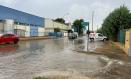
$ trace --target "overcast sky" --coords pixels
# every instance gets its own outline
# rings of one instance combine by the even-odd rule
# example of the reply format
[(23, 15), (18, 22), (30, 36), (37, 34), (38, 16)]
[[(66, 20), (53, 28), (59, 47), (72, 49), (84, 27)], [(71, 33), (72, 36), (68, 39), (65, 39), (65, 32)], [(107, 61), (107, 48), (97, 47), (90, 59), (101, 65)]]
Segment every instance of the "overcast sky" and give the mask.
[(62, 17), (67, 20), (65, 21), (68, 22), (72, 22), (76, 19), (84, 18), (85, 21), (87, 21), (91, 22), (92, 14), (93, 10), (94, 12), (94, 28), (96, 29), (97, 25), (98, 26), (100, 27), (103, 22), (103, 21), (108, 14), (113, 10), (123, 4), (125, 4), (131, 11), (131, 0), (0, 0), (0, 4), (5, 6), (9, 7), (22, 11), (39, 16), (46, 18), (53, 18)]

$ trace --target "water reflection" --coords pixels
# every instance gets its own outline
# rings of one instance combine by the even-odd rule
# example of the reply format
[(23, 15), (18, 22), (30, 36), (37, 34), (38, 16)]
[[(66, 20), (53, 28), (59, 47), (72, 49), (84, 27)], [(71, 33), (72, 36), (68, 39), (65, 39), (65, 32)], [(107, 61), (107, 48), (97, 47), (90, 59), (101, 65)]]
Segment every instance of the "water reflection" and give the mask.
[(16, 45), (12, 44), (4, 44), (6, 45), (1, 45), (0, 48), (0, 55), (7, 54), (10, 52), (10, 53), (13, 52), (11, 53), (15, 52), (16, 52), (16, 51), (19, 47), (19, 45), (17, 43)]
[(19, 44), (20, 46), (18, 50), (21, 51), (26, 51), (27, 50), (31, 52), (36, 50), (43, 49), (45, 45), (44, 45), (43, 41), (39, 40), (33, 41), (34, 40), (30, 41), (21, 41)]

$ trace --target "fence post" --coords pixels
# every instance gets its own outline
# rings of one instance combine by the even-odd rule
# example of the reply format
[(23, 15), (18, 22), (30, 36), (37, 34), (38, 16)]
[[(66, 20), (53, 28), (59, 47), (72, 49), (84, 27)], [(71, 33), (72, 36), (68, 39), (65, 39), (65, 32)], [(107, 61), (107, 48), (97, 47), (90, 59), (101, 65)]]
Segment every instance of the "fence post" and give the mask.
[(130, 41), (129, 39), (130, 43), (129, 46), (130, 44), (128, 52), (128, 56), (131, 57), (131, 30), (130, 33)]

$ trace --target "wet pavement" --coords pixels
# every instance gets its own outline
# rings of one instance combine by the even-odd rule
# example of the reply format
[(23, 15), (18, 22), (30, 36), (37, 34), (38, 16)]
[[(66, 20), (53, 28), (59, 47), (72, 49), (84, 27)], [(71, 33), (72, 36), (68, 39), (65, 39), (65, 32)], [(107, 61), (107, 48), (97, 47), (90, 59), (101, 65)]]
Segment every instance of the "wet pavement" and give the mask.
[[(119, 54), (118, 56), (122, 57), (120, 61), (119, 58), (115, 59), (112, 57), (105, 54), (87, 54), (77, 51), (86, 51), (87, 49), (87, 45), (86, 47), (87, 42), (86, 41), (86, 37), (84, 37), (74, 40), (68, 40), (67, 38), (55, 39), (44, 40), (26, 41), (20, 42), (19, 45), (15, 45), (9, 44), (11, 45), (1, 45), (0, 48), (0, 79), (31, 79), (35, 76), (40, 74), (46, 72), (50, 73), (51, 71), (78, 72), (84, 76), (93, 78), (91, 79), (95, 79), (97, 76), (97, 79), (131, 79), (130, 75), (128, 74), (131, 74), (130, 69), (131, 68), (130, 61), (128, 61), (128, 57), (124, 56), (121, 56), (124, 54)], [(103, 48), (103, 47), (108, 45), (108, 43), (101, 42), (99, 41), (100, 42), (89, 43), (89, 47), (88, 49), (93, 52), (97, 50), (97, 51), (102, 52), (99, 48)], [(117, 49), (113, 49), (116, 51), (114, 52), (122, 51), (118, 49), (117, 48), (118, 51), (115, 50)], [(121, 72), (120, 69), (125, 72), (121, 73), (119, 73), (117, 72)], [(117, 69), (116, 71), (111, 70), (113, 69)], [(127, 75), (125, 76), (124, 77), (124, 73)], [(112, 52), (111, 49), (110, 52)]]

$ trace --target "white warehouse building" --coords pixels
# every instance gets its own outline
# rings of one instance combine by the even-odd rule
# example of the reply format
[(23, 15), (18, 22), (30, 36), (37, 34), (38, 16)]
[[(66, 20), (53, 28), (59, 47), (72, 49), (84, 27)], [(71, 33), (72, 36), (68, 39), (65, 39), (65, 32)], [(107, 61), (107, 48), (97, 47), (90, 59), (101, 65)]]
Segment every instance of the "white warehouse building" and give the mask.
[(64, 33), (68, 31), (67, 30), (71, 29), (71, 25), (68, 25), (57, 22), (52, 20), (53, 19), (45, 18), (44, 22), (45, 20), (45, 32), (46, 36), (49, 32), (54, 32), (55, 27), (56, 28), (59, 28), (61, 31), (62, 32)]

